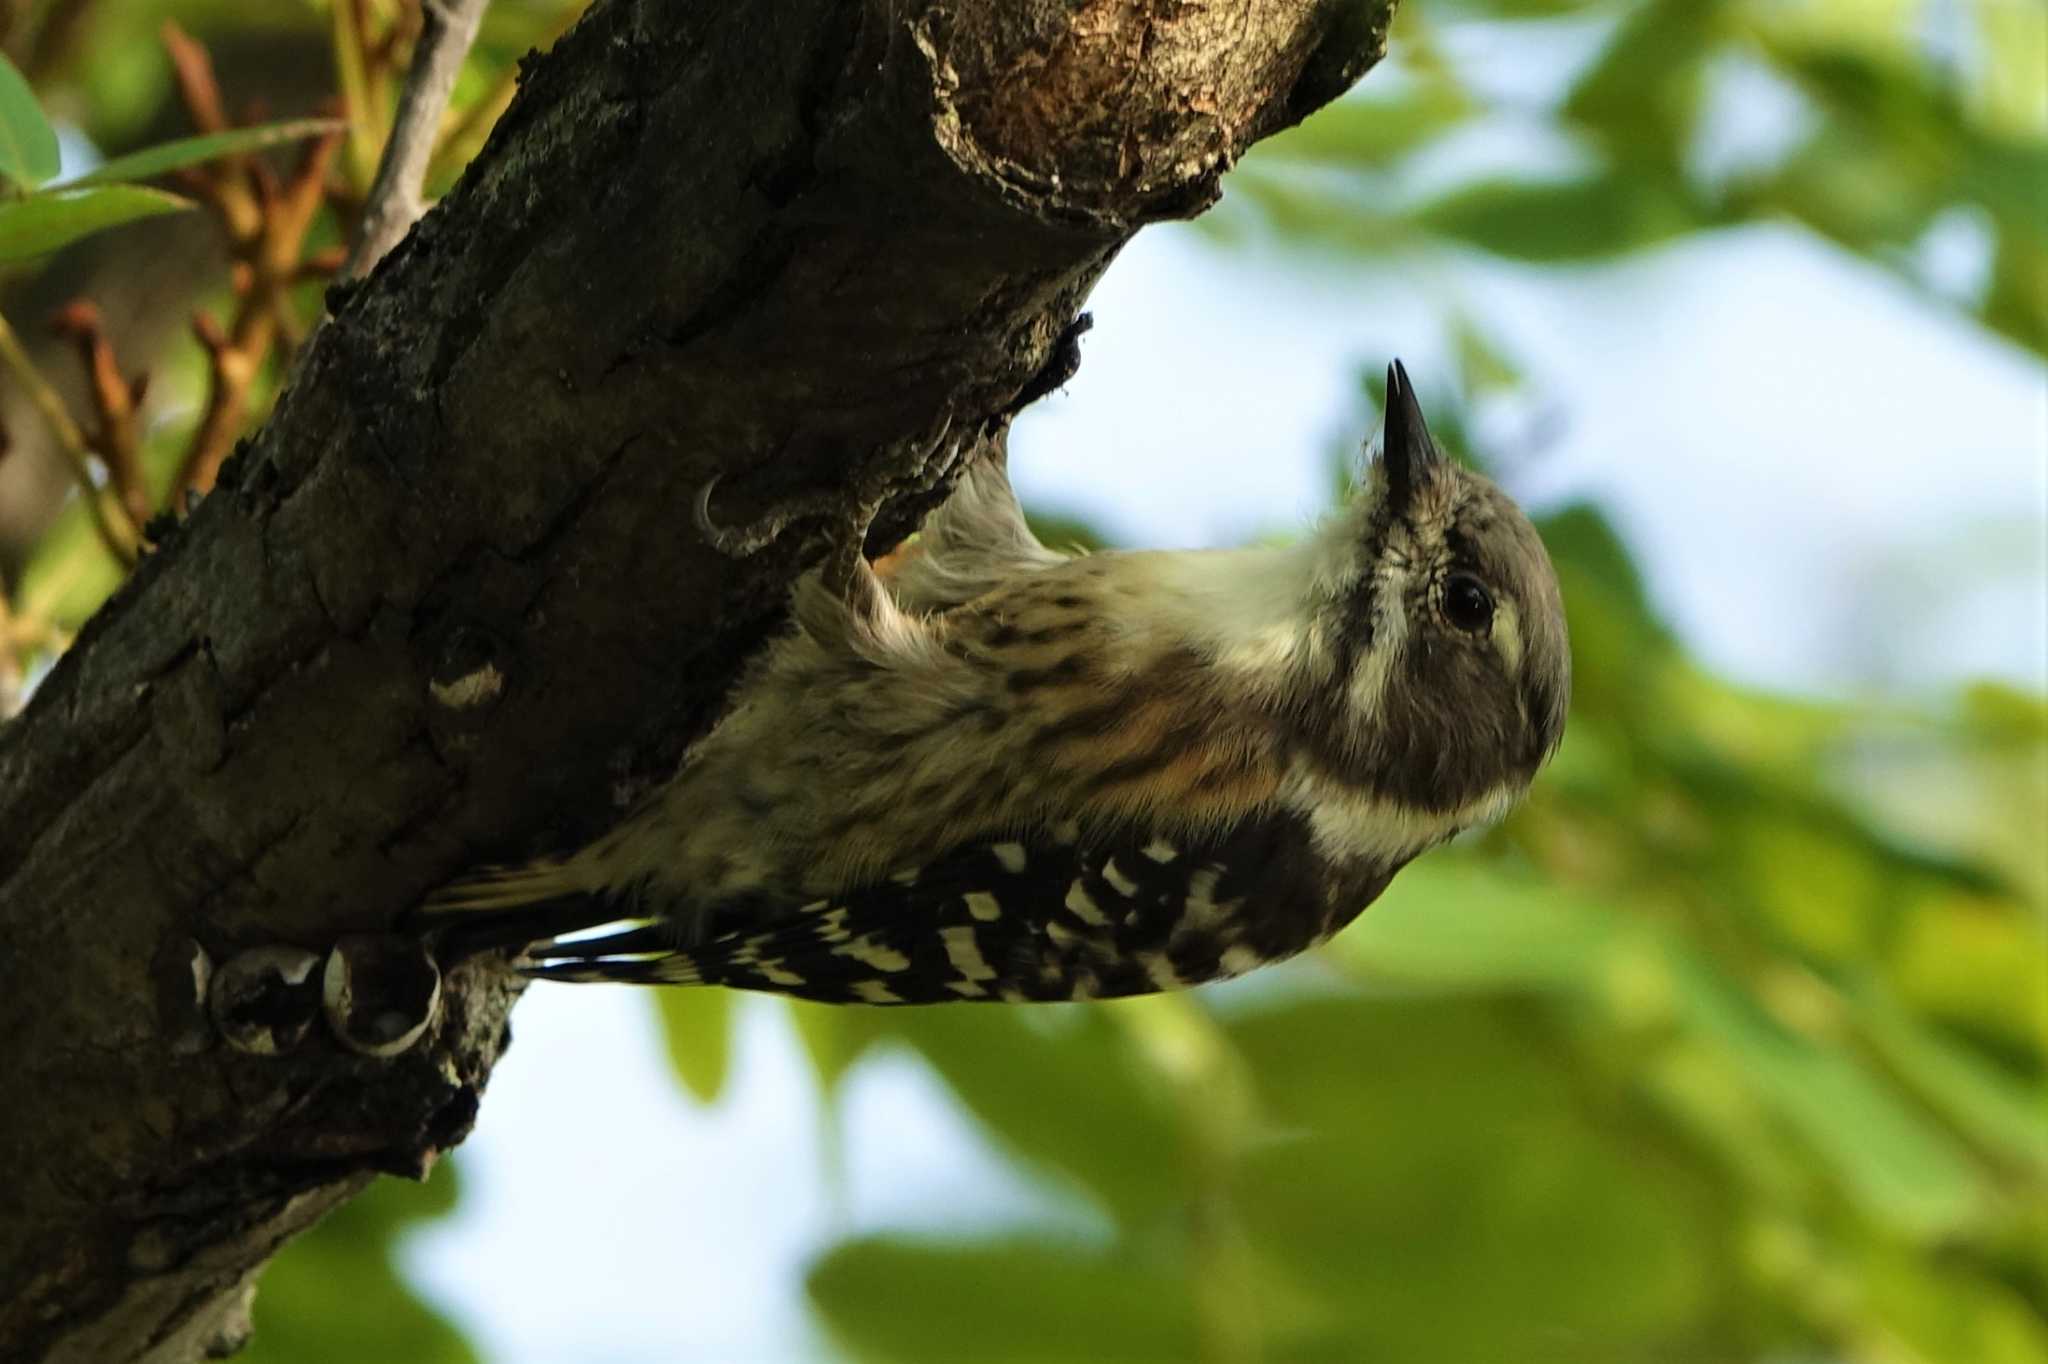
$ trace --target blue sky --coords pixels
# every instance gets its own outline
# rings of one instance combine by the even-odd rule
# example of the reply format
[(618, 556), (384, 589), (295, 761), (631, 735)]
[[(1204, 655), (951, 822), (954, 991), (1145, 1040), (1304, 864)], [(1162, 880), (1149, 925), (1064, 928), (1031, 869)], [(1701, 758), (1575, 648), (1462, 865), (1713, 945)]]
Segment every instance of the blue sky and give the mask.
[[(1592, 496), (1615, 516), (1679, 633), (1715, 668), (1765, 687), (1818, 694), (1943, 694), (1981, 674), (2048, 689), (2048, 382), (2039, 361), (1952, 319), (1890, 277), (1782, 227), (1705, 238), (1599, 270), (1528, 272), (1471, 259), (1454, 262), (1460, 294), (1527, 364), (1531, 392), (1556, 418), (1557, 437), (1504, 477), (1535, 508)], [(1019, 1182), (914, 1058), (884, 1055), (862, 1064), (848, 1092), (841, 1184), (827, 1180), (811, 1073), (775, 1008), (746, 1005), (728, 1094), (710, 1111), (694, 1108), (673, 1079), (654, 1033), (652, 1001), (633, 991), (538, 986), (517, 1011), (517, 1042), (495, 1075), (477, 1132), (457, 1157), (467, 1183), (459, 1211), (408, 1245), (408, 1269), (499, 1363), (816, 1357), (826, 1348), (803, 1318), (801, 1273), (808, 1258), (848, 1231), (1049, 1218), (1086, 1235), (1086, 1214)], [(1448, 364), (1430, 282), (1219, 252), (1189, 227), (1144, 232), (1099, 287), (1081, 375), (1019, 422), (1011, 466), (1027, 502), (1081, 513), (1132, 545), (1220, 545), (1300, 525), (1327, 505), (1332, 442), (1358, 436), (1357, 374), (1401, 354), (1432, 404), (1446, 399)]]

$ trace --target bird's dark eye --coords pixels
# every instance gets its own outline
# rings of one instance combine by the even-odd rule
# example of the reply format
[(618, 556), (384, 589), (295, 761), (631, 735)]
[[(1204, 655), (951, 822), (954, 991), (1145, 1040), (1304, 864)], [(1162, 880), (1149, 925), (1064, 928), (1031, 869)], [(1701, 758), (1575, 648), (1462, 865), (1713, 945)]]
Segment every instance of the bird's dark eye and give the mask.
[(1457, 629), (1481, 634), (1490, 628), (1494, 610), (1493, 599), (1485, 587), (1475, 578), (1466, 574), (1455, 574), (1446, 581), (1443, 591), (1443, 609), (1446, 617)]

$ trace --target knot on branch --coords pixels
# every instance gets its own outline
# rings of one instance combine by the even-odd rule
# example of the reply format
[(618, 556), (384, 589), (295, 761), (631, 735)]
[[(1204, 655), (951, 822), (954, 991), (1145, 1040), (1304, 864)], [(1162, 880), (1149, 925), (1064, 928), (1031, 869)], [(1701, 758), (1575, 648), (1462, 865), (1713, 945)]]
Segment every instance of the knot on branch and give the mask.
[(909, 24), (912, 38), (930, 66), (941, 142), (956, 162), (1044, 202), (1058, 214), (1134, 226), (1136, 221), (1193, 215), (1216, 200), (1220, 177), (1252, 141), (1342, 92), (1325, 74), (1336, 68), (1355, 76), (1383, 55), (1394, 0), (1319, 4), (1316, 21), (1303, 23), (1301, 0), (1256, 0), (1248, 5), (1201, 5), (1182, 0), (1082, 0), (1072, 2), (930, 9)]

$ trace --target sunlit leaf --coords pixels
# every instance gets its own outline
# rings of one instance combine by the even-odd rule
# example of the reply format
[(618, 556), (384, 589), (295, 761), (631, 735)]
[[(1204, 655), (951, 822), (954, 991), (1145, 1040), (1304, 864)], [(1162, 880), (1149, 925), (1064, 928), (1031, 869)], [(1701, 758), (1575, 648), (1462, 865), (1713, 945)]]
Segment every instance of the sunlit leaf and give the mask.
[(1461, 310), (1452, 317), (1450, 327), (1463, 387), (1468, 394), (1480, 395), (1497, 390), (1513, 389), (1522, 380), (1519, 369), (1509, 357), (1498, 340), (1489, 333), (1484, 325), (1468, 311)]
[(1721, 978), (1705, 962), (1683, 961), (1678, 976), (1690, 1025), (1704, 1030), (1724, 1046), (1764, 1099), (1832, 1173), (1844, 1191), (1873, 1217), (1908, 1235), (1929, 1239), (1965, 1228), (1986, 1209), (1988, 1190), (1960, 1147), (1849, 1056), (1791, 1032)]
[(730, 991), (714, 988), (681, 987), (649, 991), (661, 1018), (662, 1032), (670, 1062), (686, 1089), (701, 1103), (713, 1103), (721, 1093), (728, 1074), (735, 995)]
[(247, 1351), (235, 1357), (250, 1364), (357, 1364), (364, 1360), (404, 1360), (408, 1364), (476, 1364), (478, 1355), (453, 1325), (409, 1289), (397, 1271), (397, 1241), (406, 1227), (449, 1210), (455, 1195), (454, 1172), (444, 1163), (424, 1186), (382, 1176), (367, 1191), (330, 1214), (311, 1231), (290, 1244), (263, 1273), (254, 1306), (255, 1336)]
[(65, 188), (146, 180), (170, 171), (222, 157), (256, 152), (286, 143), (316, 137), (343, 126), (337, 119), (300, 119), (197, 136), (164, 143), (108, 160), (85, 174), (63, 183)]
[(1581, 502), (1541, 518), (1537, 526), (1557, 570), (1567, 605), (1575, 703), (1588, 714), (1622, 718), (1648, 703), (1645, 672), (1670, 653), (1672, 642), (1627, 549), (1603, 511)]
[(2027, 693), (2009, 685), (1996, 682), (1982, 682), (1971, 686), (1962, 694), (1963, 718), (1973, 737), (1997, 743), (2048, 744), (2048, 698)]
[(1699, 110), (1705, 68), (1715, 49), (1714, 37), (1724, 0), (1653, 0), (1633, 10), (1618, 28), (1595, 63), (1575, 84), (1564, 105), (1564, 116), (1595, 131), (1607, 152), (1632, 165), (1676, 169)]
[[(1539, 20), (1573, 16), (1585, 12), (1589, 0), (1440, 0), (1427, 11), (1433, 16), (1440, 14), (1468, 20)], [(1409, 17), (1410, 10), (1396, 10), (1396, 25)]]
[(1972, 7), (1981, 35), (1982, 78), (1965, 91), (1989, 130), (2006, 136), (2040, 138), (2048, 132), (2048, 67), (2039, 59), (2048, 49), (2048, 8), (2014, 4), (2007, 0), (1976, 0)]
[(1109, 542), (1092, 521), (1081, 516), (1034, 510), (1027, 519), (1031, 531), (1042, 543), (1065, 550), (1093, 551), (1109, 547)]
[(1865, 252), (1905, 245), (1921, 235), (1947, 202), (1939, 183), (1893, 148), (1835, 128), (1826, 128), (1793, 154), (1772, 174), (1741, 192), (1738, 197), (1748, 215), (1784, 214), (1796, 218), (1850, 250)]
[(51, 252), (91, 233), (150, 216), (182, 211), (195, 207), (190, 201), (154, 189), (125, 185), (110, 185), (84, 189), (52, 191), (0, 204), (0, 261), (18, 261)]
[(2039, 920), (2005, 899), (1946, 887), (1943, 892), (1915, 897), (1888, 947), (1889, 977), (1898, 993), (1920, 1010), (1981, 1037), (2008, 1045), (2041, 1046), (2048, 1017), (2048, 954), (2042, 951), (2043, 928)]
[(1854, 1020), (1877, 1054), (1928, 1102), (1970, 1138), (2017, 1167), (2031, 1169), (2035, 1178), (2048, 1180), (2048, 1108), (2038, 1091), (2030, 1091), (2021, 1081), (1918, 1021), (1908, 1012), (1869, 990), (1857, 995)]
[(1144, 1082), (1121, 1035), (1100, 1011), (1110, 1005), (1024, 1011), (975, 1007), (893, 1012), (885, 1022), (929, 1061), (1000, 1146), (1079, 1185), (1122, 1222), (1143, 1224), (1184, 1196), (1174, 1158), (1181, 1144), (1176, 1115), (1167, 1096)]
[(1360, 999), (1303, 1001), (1247, 1016), (1232, 1029), (1276, 1121), (1273, 1136), (1251, 1156), (1234, 1193), (1257, 1250), (1318, 1296), (1329, 1319), (1300, 1353), (1323, 1359), (1639, 1359), (1659, 1340), (1677, 1357), (1718, 1358), (1726, 1351), (1670, 1344), (1705, 1331), (1711, 1284), (1729, 1250), (1712, 1177), (1678, 1159), (1678, 1150), (1614, 1095), (1603, 1099), (1572, 1076), (1576, 1063), (1564, 1036), (1539, 1013), (1476, 1001)]
[(1785, 944), (1812, 959), (1828, 963), (1868, 959), (1882, 923), (1887, 867), (1857, 843), (1782, 816), (1769, 807), (1726, 832), (1732, 851), (1746, 863), (1745, 878), (1773, 933)]
[(2048, 1359), (2048, 1320), (2044, 1320), (2038, 1300), (2032, 1304), (2010, 1284), (1957, 1272), (1951, 1267), (1889, 1249), (1873, 1256), (1870, 1277), (1872, 1315), (1922, 1359), (1933, 1361), (1969, 1361), (1973, 1364), (2039, 1364)]
[(61, 161), (57, 138), (30, 86), (10, 60), (0, 55), (0, 175), (20, 191), (30, 190), (57, 175)]
[(1615, 173), (1558, 181), (1491, 180), (1457, 189), (1416, 210), (1416, 220), (1442, 236), (1459, 239), (1505, 257), (1536, 261), (1579, 260), (1610, 256), (1652, 245), (1704, 224), (1668, 186)]
[(1644, 1062), (1635, 1078), (1699, 1149), (1706, 1162), (1732, 1176), (1759, 1208), (1794, 1206), (1809, 1198), (1817, 1181), (1810, 1164), (1785, 1142), (1769, 1108), (1721, 1048), (1697, 1034), (1680, 1033)]
[(1283, 162), (1271, 165), (1256, 162), (1240, 166), (1231, 176), (1222, 205), (1194, 221), (1197, 230), (1229, 242), (1249, 237), (1260, 227), (1297, 246), (1311, 246), (1347, 254), (1378, 255), (1412, 243), (1419, 235), (1408, 217), (1387, 212), (1374, 197), (1349, 184), (1346, 178), (1321, 176)]
[(885, 1034), (886, 1028), (876, 1009), (854, 1006), (831, 1006), (792, 998), (783, 1005), (816, 1071), (822, 1091), (828, 1099), (834, 1097), (843, 1078), (874, 1041)]
[(2048, 251), (2008, 233), (2002, 235), (1994, 256), (1991, 285), (1983, 305), (1982, 318), (1986, 325), (2041, 355), (2048, 355)]
[(905, 1364), (956, 1364), (964, 1360), (1006, 1364), (1040, 1361), (1195, 1359), (1202, 1356), (1192, 1284), (1174, 1268), (1084, 1246), (1022, 1241), (959, 1245), (924, 1245), (897, 1238), (848, 1241), (827, 1254), (810, 1272), (808, 1286), (812, 1301), (834, 1334), (859, 1358)]
[(1525, 877), (1512, 877), (1479, 863), (1439, 857), (1421, 861), (1403, 871), (1378, 901), (1336, 941), (1344, 961), (1372, 977), (1448, 988), (1572, 987), (1596, 979), (1599, 959), (1619, 942), (1621, 927), (1609, 912), (1557, 888)]
[(1336, 166), (1382, 167), (1452, 129), (1476, 111), (1472, 99), (1447, 82), (1432, 82), (1402, 91), (1391, 97), (1375, 97), (1370, 83), (1362, 87), (1362, 96), (1341, 99), (1319, 112), (1316, 117), (1256, 145), (1246, 159), (1258, 165), (1304, 162)]

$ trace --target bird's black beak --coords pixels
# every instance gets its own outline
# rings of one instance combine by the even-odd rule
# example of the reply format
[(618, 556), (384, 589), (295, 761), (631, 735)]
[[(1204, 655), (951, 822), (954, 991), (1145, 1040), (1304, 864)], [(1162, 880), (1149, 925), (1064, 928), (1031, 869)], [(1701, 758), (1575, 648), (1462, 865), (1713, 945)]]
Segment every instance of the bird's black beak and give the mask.
[(1432, 480), (1444, 459), (1430, 436), (1412, 384), (1402, 363), (1398, 359), (1389, 366), (1386, 383), (1386, 399), (1382, 457), (1385, 467), (1390, 505), (1396, 516), (1405, 513), (1417, 489)]

